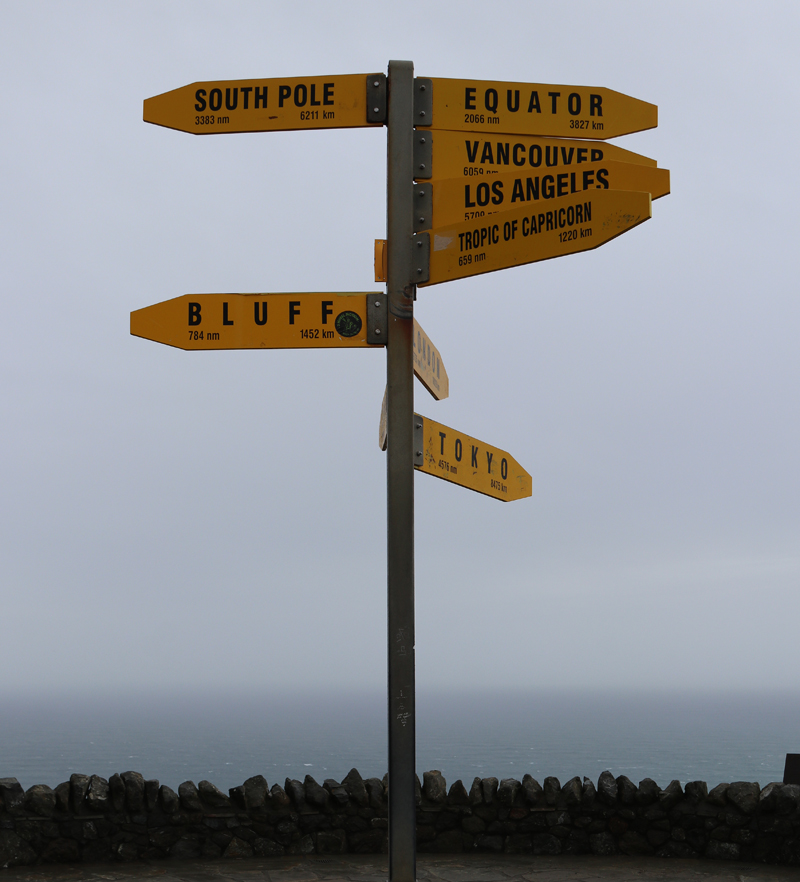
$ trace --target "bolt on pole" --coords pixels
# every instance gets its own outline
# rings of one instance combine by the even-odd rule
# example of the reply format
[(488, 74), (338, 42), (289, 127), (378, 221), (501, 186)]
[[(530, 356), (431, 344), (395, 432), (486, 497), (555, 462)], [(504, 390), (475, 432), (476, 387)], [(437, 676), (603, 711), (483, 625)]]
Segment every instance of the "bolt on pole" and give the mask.
[(414, 518), (413, 381), (413, 306), (416, 288), (412, 280), (413, 193), (413, 62), (390, 60), (388, 68), (387, 163), (387, 279), (388, 315), (387, 366), (387, 463), (388, 727), (389, 761), (389, 882), (416, 882), (415, 733)]

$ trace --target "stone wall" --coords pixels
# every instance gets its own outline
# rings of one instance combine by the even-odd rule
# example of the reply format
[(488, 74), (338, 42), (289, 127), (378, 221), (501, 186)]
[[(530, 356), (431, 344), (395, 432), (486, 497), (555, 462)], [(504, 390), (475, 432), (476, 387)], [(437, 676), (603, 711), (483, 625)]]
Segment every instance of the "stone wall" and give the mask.
[[(321, 786), (311, 776), (271, 786), (258, 775), (224, 794), (208, 781), (182, 783), (177, 791), (132, 771), (106, 779), (76, 774), (56, 788), (36, 784), (25, 793), (15, 778), (0, 779), (0, 867), (40, 863), (201, 857), (222, 858), (292, 854), (378, 853), (387, 851), (386, 778), (364, 780), (354, 768), (341, 783), (328, 778)], [(704, 782), (672, 783), (663, 790), (649, 778), (636, 786), (626, 777), (603, 772), (596, 783), (575, 777), (563, 785), (551, 776), (541, 785), (527, 774), (522, 780), (476, 777), (469, 790), (458, 780), (448, 789), (440, 772), (425, 772), (417, 794), (417, 840), (419, 852), (487, 852), (542, 855), (573, 854), (622, 854), (750, 860), (800, 865), (800, 785), (742, 783), (720, 784), (709, 792)]]

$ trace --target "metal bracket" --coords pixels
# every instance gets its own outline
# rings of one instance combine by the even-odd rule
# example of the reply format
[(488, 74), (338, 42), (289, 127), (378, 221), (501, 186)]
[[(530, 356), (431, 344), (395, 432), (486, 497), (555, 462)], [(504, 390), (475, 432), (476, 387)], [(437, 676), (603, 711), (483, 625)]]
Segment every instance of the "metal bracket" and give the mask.
[(432, 228), (432, 190), (433, 184), (429, 183), (423, 183), (421, 184), (415, 184), (413, 188), (414, 195), (413, 200), (413, 229), (415, 234)]
[(419, 179), (429, 179), (432, 174), (432, 132), (422, 129), (418, 129), (414, 131), (413, 154), (413, 160), (414, 178)]
[(413, 441), (414, 463), (414, 468), (421, 468), (424, 463), (424, 418), (414, 412), (413, 419)]
[(367, 344), (385, 346), (388, 338), (388, 301), (385, 292), (373, 294), (367, 294)]
[(420, 78), (418, 77), (414, 79), (414, 99), (413, 120), (415, 126), (432, 126), (432, 80), (428, 78)]
[(430, 277), (430, 232), (422, 232), (412, 237), (412, 281), (415, 285), (419, 283), (428, 282)]
[(367, 123), (374, 123), (385, 124), (387, 120), (387, 90), (386, 75), (381, 73), (367, 75), (366, 80), (367, 112), (366, 117)]

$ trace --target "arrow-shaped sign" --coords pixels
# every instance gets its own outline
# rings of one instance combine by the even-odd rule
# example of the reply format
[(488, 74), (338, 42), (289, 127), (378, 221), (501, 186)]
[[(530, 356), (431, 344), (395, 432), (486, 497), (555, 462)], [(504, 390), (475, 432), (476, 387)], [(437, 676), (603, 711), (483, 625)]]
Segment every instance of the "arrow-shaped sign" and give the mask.
[(650, 193), (653, 200), (668, 194), (670, 189), (670, 170), (623, 162), (610, 161), (584, 164), (572, 170), (557, 169), (524, 173), (495, 174), (484, 178), (453, 178), (415, 184), (415, 205), (419, 206), (427, 190), (430, 194), (429, 211), (416, 211), (414, 219), (417, 231), (476, 219), (525, 206), (531, 211), (546, 210), (559, 193), (571, 194), (600, 189), (624, 190)]
[(604, 140), (626, 134), (656, 127), (658, 123), (657, 106), (607, 88), (439, 78), (430, 79), (432, 90), (432, 114), (423, 118), (419, 113), (415, 116), (415, 125), (455, 131), (490, 132)]
[(415, 442), (415, 468), (426, 473), (503, 501), (511, 501), (532, 496), (532, 478), (509, 453), (456, 430), (416, 414), (414, 418)]
[(431, 162), (422, 170), (415, 168), (415, 175), (419, 180), (462, 177), (482, 179), (486, 175), (516, 171), (522, 173), (555, 173), (565, 171), (581, 170), (586, 163), (616, 161), (657, 167), (657, 161), (610, 143), (523, 135), (513, 135), (432, 130), (421, 129), (417, 139), (425, 138), (431, 147)]
[[(495, 215), (433, 229), (417, 236), (416, 240), (424, 245), (424, 237), (430, 237), (430, 262), (428, 279), (418, 282), (419, 286), (439, 283), (596, 248), (652, 217), (650, 193), (612, 190), (594, 190), (587, 192), (553, 198), (546, 206), (536, 203)], [(420, 266), (420, 277), (424, 279), (424, 267)]]
[(196, 82), (144, 100), (143, 121), (195, 134), (206, 134), (359, 127), (382, 124), (385, 119), (386, 77), (382, 74), (351, 74), (326, 76), (224, 81)]
[(134, 311), (130, 321), (131, 334), (186, 350), (303, 348), (354, 348), (385, 344), (385, 335), (370, 318), (380, 312), (385, 295), (365, 293), (250, 293), (185, 295)]

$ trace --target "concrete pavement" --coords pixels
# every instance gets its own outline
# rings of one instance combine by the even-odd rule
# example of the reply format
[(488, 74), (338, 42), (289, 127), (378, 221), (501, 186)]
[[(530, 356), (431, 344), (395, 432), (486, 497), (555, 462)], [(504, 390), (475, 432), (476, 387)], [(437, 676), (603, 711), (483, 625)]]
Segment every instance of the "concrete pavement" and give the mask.
[[(417, 862), (417, 882), (791, 882), (800, 881), (800, 868), (752, 863), (704, 860), (582, 856), (535, 857), (514, 855), (419, 855)], [(155, 882), (386, 882), (388, 865), (386, 855), (341, 855), (337, 856), (301, 856), (231, 860), (140, 861), (127, 864), (63, 865), (44, 865), (0, 870), (0, 882), (135, 882), (140, 879)]]

